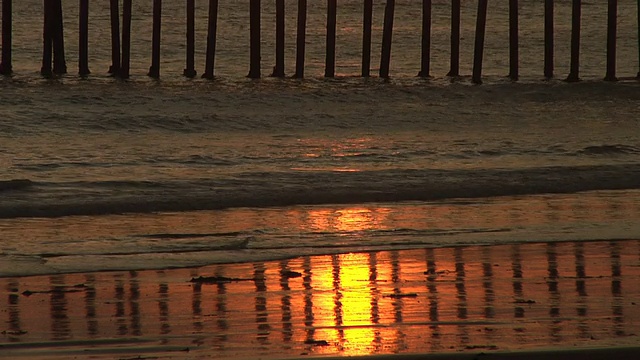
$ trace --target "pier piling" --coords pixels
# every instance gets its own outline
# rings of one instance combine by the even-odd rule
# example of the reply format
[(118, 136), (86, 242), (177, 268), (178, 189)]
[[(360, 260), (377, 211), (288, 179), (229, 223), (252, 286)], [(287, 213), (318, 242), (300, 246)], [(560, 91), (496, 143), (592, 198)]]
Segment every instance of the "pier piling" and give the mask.
[(459, 76), (460, 46), (461, 24), (461, 0), (452, 0), (451, 15), (451, 43), (450, 66), (450, 70), (447, 76), (454, 77)]
[(379, 74), (380, 78), (389, 78), (390, 66), (392, 39), (394, 18), (395, 8), (395, 0), (387, 0), (384, 17), (383, 33), (382, 50), (380, 67)]
[(53, 1), (44, 1), (43, 34), (43, 55), (41, 71), (41, 75), (48, 77), (53, 74), (52, 67), (53, 35), (53, 21), (54, 11), (52, 11), (53, 6), (55, 5)]
[(62, 4), (62, 0), (50, 0), (55, 4), (52, 5), (53, 17), (53, 22), (52, 26), (53, 30), (53, 72), (58, 75), (67, 74), (67, 68), (65, 55), (64, 36), (63, 13)]
[(306, 38), (307, 9), (307, 0), (298, 0), (297, 28), (296, 39), (296, 70), (293, 78), (297, 78), (301, 79), (304, 78), (305, 60)]
[(519, 78), (519, 9), (518, 11), (519, 4), (519, 0), (509, 0), (509, 38), (510, 46), (509, 44), (510, 56), (510, 67), (509, 78), (514, 81), (517, 81)]
[(121, 66), (119, 75), (123, 79), (128, 79), (130, 76), (131, 48), (131, 35), (132, 13), (132, 0), (123, 0), (123, 10), (122, 33), (122, 51)]
[(488, 0), (479, 0), (478, 3), (476, 30), (474, 54), (474, 59), (472, 81), (476, 84), (482, 84), (482, 71), (484, 47), (486, 29), (486, 25), (488, 4)]
[(580, 60), (580, 46), (581, 14), (582, 0), (573, 0), (572, 5), (572, 19), (571, 42), (571, 54), (570, 73), (565, 81), (572, 82), (576, 82), (580, 80), (579, 76)]
[(608, 0), (608, 19), (607, 42), (607, 69), (605, 77), (605, 81), (617, 81), (616, 72), (617, 26), (617, 20), (618, 0)]
[(183, 75), (188, 78), (194, 78), (197, 74), (195, 67), (195, 0), (187, 0), (186, 9), (186, 18), (187, 22), (186, 35), (186, 67), (183, 72)]
[(432, 0), (422, 0), (422, 33), (421, 56), (421, 69), (418, 76), (425, 78), (430, 77), (431, 39), (432, 11)]
[(205, 66), (205, 70), (201, 78), (213, 79), (215, 74), (215, 60), (217, 37), (218, 6), (218, 0), (209, 0), (208, 30), (207, 41), (207, 45)]
[(545, 4), (544, 9), (545, 13), (544, 18), (544, 41), (545, 45), (544, 56), (544, 74), (545, 78), (549, 79), (553, 78), (554, 74), (554, 4), (554, 0), (545, 0)]
[(112, 64), (108, 72), (113, 75), (119, 74), (120, 69), (121, 65), (121, 45), (120, 41), (119, 0), (110, 0), (110, 15), (111, 35), (112, 57)]
[(152, 63), (147, 76), (157, 79), (160, 77), (160, 62), (161, 40), (162, 6), (162, 0), (153, 0), (153, 24), (152, 47)]
[(12, 0), (2, 0), (2, 52), (0, 66), (0, 75), (10, 75), (12, 72), (12, 6)]
[(79, 7), (80, 5), (79, 34), (79, 75), (84, 77), (90, 74), (89, 66), (88, 53), (88, 46), (89, 38), (88, 34), (89, 28), (89, 0), (80, 0)]
[(335, 76), (336, 48), (337, 16), (337, 0), (328, 0), (327, 11), (326, 53), (325, 64), (325, 77), (332, 78)]
[(250, 0), (250, 70), (247, 77), (254, 79), (257, 79), (261, 77), (261, 37), (261, 0)]
[(285, 75), (285, 6), (285, 0), (276, 0), (276, 52), (275, 56), (276, 60), (276, 64), (273, 70), (272, 77), (279, 77), (283, 78)]
[(362, 55), (362, 71), (361, 73), (362, 77), (370, 77), (371, 53), (372, 30), (373, 14), (373, 0), (364, 0), (363, 17), (363, 32)]

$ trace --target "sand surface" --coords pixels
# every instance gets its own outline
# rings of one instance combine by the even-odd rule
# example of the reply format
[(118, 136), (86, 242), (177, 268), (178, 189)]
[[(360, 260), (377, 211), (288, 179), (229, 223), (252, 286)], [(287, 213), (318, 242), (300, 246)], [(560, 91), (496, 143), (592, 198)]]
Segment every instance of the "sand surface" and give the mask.
[[(368, 356), (374, 359), (397, 358), (423, 358), (426, 353), (433, 359), (609, 359), (640, 359), (640, 240), (531, 244), (454, 248), (427, 249), (306, 257), (286, 261), (212, 266), (192, 269), (89, 273), (0, 279), (0, 358), (45, 359), (264, 359)], [(215, 277), (192, 283), (191, 278)]]

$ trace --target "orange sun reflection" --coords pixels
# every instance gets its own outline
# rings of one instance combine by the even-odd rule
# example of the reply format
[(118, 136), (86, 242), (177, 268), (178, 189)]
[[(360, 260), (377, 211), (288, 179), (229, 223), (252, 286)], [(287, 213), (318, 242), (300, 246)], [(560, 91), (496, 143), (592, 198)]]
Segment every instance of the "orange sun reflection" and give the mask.
[(309, 225), (312, 230), (320, 232), (353, 232), (389, 229), (387, 224), (388, 216), (391, 211), (389, 208), (379, 207), (372, 208), (366, 207), (354, 207), (335, 210), (325, 209), (313, 209), (308, 212), (308, 217)]

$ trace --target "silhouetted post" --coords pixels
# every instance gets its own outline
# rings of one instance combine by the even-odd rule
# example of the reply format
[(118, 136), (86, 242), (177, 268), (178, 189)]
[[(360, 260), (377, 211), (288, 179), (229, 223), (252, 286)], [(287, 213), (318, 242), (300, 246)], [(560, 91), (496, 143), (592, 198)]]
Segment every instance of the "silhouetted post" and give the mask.
[(482, 84), (482, 73), (483, 57), (485, 37), (487, 16), (488, 0), (479, 0), (478, 4), (476, 30), (475, 43), (474, 60), (472, 81), (477, 84)]
[(210, 79), (214, 79), (215, 69), (215, 55), (216, 51), (217, 31), (218, 9), (218, 0), (209, 0), (209, 14), (208, 25), (207, 48), (205, 68), (202, 78)]
[(553, 77), (554, 67), (554, 0), (545, 0), (544, 33), (545, 42), (544, 59), (544, 74), (545, 78), (549, 79)]
[(186, 36), (187, 40), (186, 49), (186, 67), (183, 72), (183, 75), (189, 78), (195, 77), (197, 73), (195, 69), (195, 0), (187, 0), (186, 11), (187, 23)]
[(88, 43), (89, 39), (88, 32), (89, 4), (89, 0), (80, 0), (79, 40), (79, 76), (86, 76), (90, 74), (88, 62)]
[(572, 7), (572, 22), (571, 45), (571, 56), (570, 73), (566, 80), (570, 82), (574, 82), (579, 81), (580, 53), (580, 39), (581, 17), (581, 10), (582, 0), (573, 0)]
[(370, 77), (371, 53), (372, 29), (373, 15), (373, 0), (364, 0), (363, 20), (363, 24), (362, 67), (362, 77)]
[(120, 77), (127, 80), (130, 76), (131, 37), (132, 8), (132, 0), (123, 0), (123, 10), (122, 33), (122, 59), (120, 73)]
[(261, 74), (260, 68), (261, 58), (261, 41), (260, 37), (261, 33), (261, 4), (260, 0), (250, 0), (250, 71), (247, 77), (254, 79), (260, 78)]
[(607, 70), (605, 78), (606, 81), (617, 81), (616, 72), (616, 50), (617, 24), (617, 20), (618, 0), (608, 0), (608, 21), (607, 44)]
[(639, 55), (638, 53), (639, 67), (639, 71), (637, 75), (637, 78), (640, 79), (640, 0), (638, 0), (637, 11), (637, 16), (638, 36), (638, 49)]
[(326, 42), (325, 77), (331, 78), (335, 76), (335, 63), (336, 55), (335, 51), (336, 47), (337, 15), (337, 0), (328, 0), (327, 13), (327, 23)]
[(121, 47), (120, 41), (119, 0), (110, 0), (110, 11), (111, 29), (112, 51), (112, 64), (108, 72), (114, 75), (119, 73), (120, 69)]
[(431, 36), (432, 12), (432, 0), (423, 0), (422, 5), (423, 5), (422, 32), (422, 42), (421, 65), (421, 69), (418, 76), (423, 77), (430, 77), (430, 58)]
[(55, 2), (52, 6), (52, 10), (54, 14), (53, 23), (52, 25), (53, 29), (53, 72), (56, 74), (67, 74), (67, 69), (65, 55), (64, 36), (63, 19), (62, 0), (49, 0)]
[(307, 0), (298, 0), (297, 30), (296, 41), (296, 71), (294, 77), (297, 78), (304, 78), (305, 58), (306, 39), (307, 5)]
[(395, 7), (395, 0), (387, 0), (385, 11), (384, 20), (383, 33), (382, 50), (380, 67), (379, 74), (381, 78), (389, 78), (392, 41), (393, 27)]
[(276, 0), (276, 64), (274, 68), (271, 76), (276, 77), (285, 77), (285, 4), (284, 0)]
[(459, 76), (459, 67), (460, 45), (461, 11), (461, 0), (452, 0), (451, 27), (451, 47), (450, 70), (447, 75), (452, 77)]
[(152, 47), (152, 64), (148, 72), (148, 76), (158, 79), (160, 76), (160, 65), (161, 31), (162, 7), (162, 0), (153, 0), (153, 24)]
[(510, 51), (510, 70), (509, 77), (516, 82), (519, 78), (519, 10), (518, 12), (519, 0), (510, 0), (509, 5), (509, 29)]
[(12, 72), (12, 0), (2, 0), (2, 14), (3, 12), (2, 21), (2, 55), (0, 65), (0, 74), (5, 75), (10, 75)]
[(44, 76), (51, 76), (53, 72), (52, 69), (52, 61), (53, 39), (53, 23), (54, 11), (52, 11), (53, 6), (55, 5), (53, 1), (44, 1), (44, 16), (43, 23), (44, 21), (43, 32), (43, 58), (41, 70), (41, 74)]

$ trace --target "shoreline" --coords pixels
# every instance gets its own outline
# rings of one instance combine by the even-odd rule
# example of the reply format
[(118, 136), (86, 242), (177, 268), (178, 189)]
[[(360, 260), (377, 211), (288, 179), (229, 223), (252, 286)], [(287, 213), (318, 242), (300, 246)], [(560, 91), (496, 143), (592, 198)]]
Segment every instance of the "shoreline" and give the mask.
[[(0, 279), (0, 287), (5, 295), (0, 302), (0, 358), (130, 358), (158, 356), (177, 359), (216, 358), (335, 358), (357, 356), (366, 359), (404, 358), (451, 359), (493, 359), (564, 358), (618, 354), (622, 357), (640, 354), (640, 240), (517, 244), (404, 250), (302, 257), (294, 259), (253, 263), (214, 265), (189, 269), (99, 272)], [(201, 276), (209, 280), (192, 282)]]

